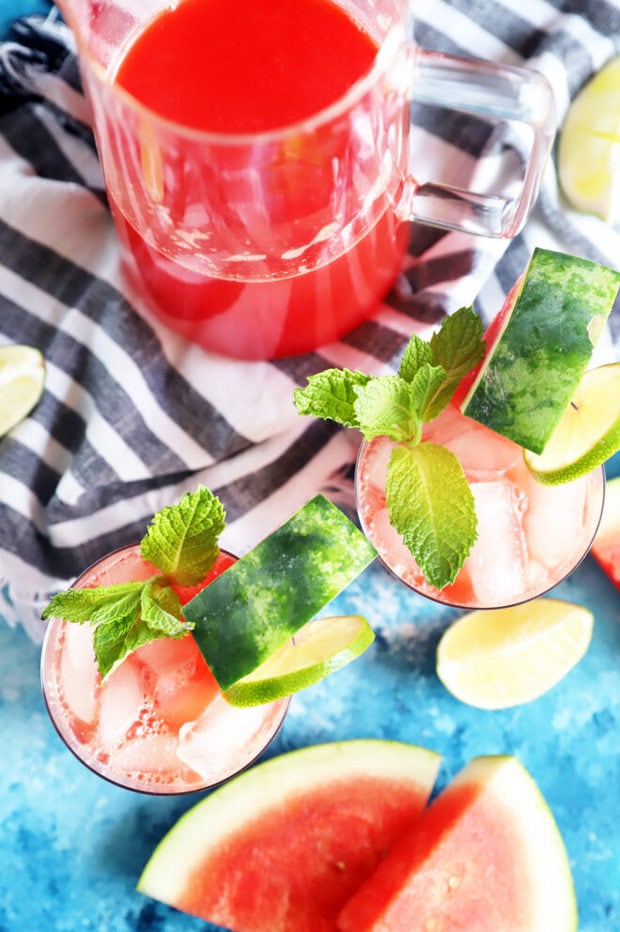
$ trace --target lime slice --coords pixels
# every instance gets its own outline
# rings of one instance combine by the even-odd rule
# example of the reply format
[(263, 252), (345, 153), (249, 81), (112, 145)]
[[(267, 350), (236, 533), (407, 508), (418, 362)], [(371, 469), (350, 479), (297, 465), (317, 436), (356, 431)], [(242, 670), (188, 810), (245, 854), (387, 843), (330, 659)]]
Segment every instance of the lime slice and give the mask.
[(611, 60), (579, 93), (570, 106), (560, 135), (558, 151), (558, 169), (560, 182), (566, 196), (577, 209), (600, 216), (605, 221), (612, 224), (620, 219), (620, 56)]
[(348, 616), (326, 617), (313, 620), (298, 631), (292, 640), (286, 643), (250, 674), (237, 682), (222, 694), (231, 705), (242, 706), (257, 705), (285, 697), (317, 682), (360, 656), (374, 640), (374, 633), (366, 619), (357, 615)]
[(614, 363), (586, 371), (571, 401), (541, 454), (537, 455), (524, 449), (525, 463), (536, 479), (543, 484), (554, 485), (574, 480), (593, 470), (620, 449), (620, 363)]
[(538, 698), (559, 682), (585, 654), (591, 640), (593, 616), (586, 608), (560, 600), (538, 599), (520, 605), (502, 609), (470, 612), (462, 617), (445, 632), (440, 641), (437, 654), (437, 674), (449, 692), (462, 701), (478, 708), (494, 710), (512, 707)]
[(28, 415), (40, 399), (43, 390), (45, 378), (45, 364), (41, 352), (36, 348), (24, 345), (13, 344), (0, 347), (0, 437), (5, 434)]

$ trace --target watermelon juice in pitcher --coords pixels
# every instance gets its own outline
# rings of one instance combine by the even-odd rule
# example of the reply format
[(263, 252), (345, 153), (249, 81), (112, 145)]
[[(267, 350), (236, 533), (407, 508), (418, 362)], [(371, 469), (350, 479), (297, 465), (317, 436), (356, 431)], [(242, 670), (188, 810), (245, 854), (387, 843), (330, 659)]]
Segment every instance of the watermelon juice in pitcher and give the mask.
[[(245, 0), (183, 0), (175, 4), (162, 0), (61, 0), (60, 6), (75, 35), (107, 189), (123, 247), (126, 266), (142, 299), (165, 323), (206, 348), (238, 358), (261, 359), (304, 353), (344, 335), (375, 309), (399, 271), (412, 220), (494, 237), (512, 237), (521, 228), (536, 197), (554, 132), (553, 97), (545, 79), (534, 72), (427, 52), (413, 44), (409, 0), (264, 0), (259, 5)], [(445, 178), (424, 164), (424, 152), (411, 142), (410, 100), (421, 106), (459, 111), (484, 129), (482, 153), (495, 160), (507, 152), (506, 170), (471, 176), (470, 158)], [(486, 175), (503, 181), (496, 191), (485, 188)]]

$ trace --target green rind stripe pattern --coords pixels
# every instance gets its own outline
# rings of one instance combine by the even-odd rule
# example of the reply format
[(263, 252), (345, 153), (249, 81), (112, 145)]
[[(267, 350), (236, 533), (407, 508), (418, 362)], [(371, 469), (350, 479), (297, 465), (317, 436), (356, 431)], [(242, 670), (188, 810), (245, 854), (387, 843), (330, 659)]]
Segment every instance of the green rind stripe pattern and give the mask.
[(193, 635), (220, 688), (225, 690), (255, 669), (353, 581), (376, 556), (376, 551), (346, 515), (321, 494), (307, 503), (287, 521), (217, 578), (184, 607), (184, 617), (195, 625)]
[(462, 406), (463, 413), (535, 453), (541, 453), (573, 395), (591, 358), (594, 346), (604, 327), (620, 284), (619, 272), (591, 261), (562, 253), (536, 247), (529, 263), (521, 290), (505, 329)]

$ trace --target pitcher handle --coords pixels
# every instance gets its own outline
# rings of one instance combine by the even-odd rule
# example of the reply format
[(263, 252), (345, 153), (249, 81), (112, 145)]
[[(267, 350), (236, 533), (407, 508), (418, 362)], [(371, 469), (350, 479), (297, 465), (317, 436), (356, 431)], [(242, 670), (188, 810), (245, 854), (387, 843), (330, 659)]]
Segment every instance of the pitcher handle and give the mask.
[(548, 80), (539, 72), (431, 51), (414, 46), (412, 50), (413, 61), (412, 102), (475, 115), (513, 134), (519, 141), (519, 156), (523, 163), (523, 175), (515, 183), (518, 188), (514, 196), (495, 194), (408, 176), (404, 196), (404, 211), (408, 219), (439, 227), (495, 238), (512, 238), (522, 229), (537, 198), (556, 130), (554, 95)]

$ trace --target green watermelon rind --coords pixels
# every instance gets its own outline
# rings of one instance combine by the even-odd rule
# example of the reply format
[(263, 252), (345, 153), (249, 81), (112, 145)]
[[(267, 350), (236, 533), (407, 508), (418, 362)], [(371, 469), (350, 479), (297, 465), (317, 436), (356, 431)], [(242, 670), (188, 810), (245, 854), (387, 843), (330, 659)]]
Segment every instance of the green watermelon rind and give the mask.
[(594, 348), (612, 308), (620, 283), (620, 272), (585, 259), (538, 247), (533, 252), (516, 297), (513, 309), (461, 406), (462, 413), (507, 437), (528, 450), (540, 454), (565, 410), (591, 359)]
[(300, 748), (260, 763), (215, 790), (187, 811), (173, 826), (158, 844), (141, 874), (137, 886), (139, 892), (172, 906), (181, 900), (188, 879), (195, 869), (206, 862), (211, 852), (220, 849), (224, 838), (247, 828), (273, 810), (281, 812), (289, 797), (311, 792), (333, 784), (335, 792), (346, 792), (347, 782), (370, 778), (387, 781), (389, 786), (400, 780), (419, 788), (427, 800), (435, 784), (441, 760), (440, 754), (427, 748), (384, 739), (351, 739)]
[(215, 580), (184, 607), (185, 620), (194, 623), (193, 635), (222, 692), (252, 672), (326, 606), (363, 571), (376, 556), (376, 550), (344, 513), (322, 495), (317, 495), (272, 533)]
[[(370, 929), (390, 928), (390, 909), (401, 895), (409, 909), (416, 910), (416, 897), (407, 892), (407, 878), (425, 870), (425, 852), (428, 845), (438, 889), (443, 889), (440, 872), (445, 865), (445, 889), (449, 890), (454, 862), (463, 862), (464, 851), (452, 849), (450, 834), (458, 829), (458, 822), (446, 825), (446, 804), (451, 796), (457, 795), (463, 786), (471, 785), (479, 789), (474, 805), (479, 808), (483, 798), (501, 801), (503, 813), (512, 813), (522, 846), (520, 850), (511, 849), (507, 854), (512, 861), (510, 872), (519, 876), (519, 901), (529, 906), (528, 932), (546, 932), (550, 930), (576, 932), (578, 925), (578, 908), (571, 868), (565, 844), (553, 814), (534, 779), (516, 757), (508, 755), (489, 755), (473, 758), (434, 800), (414, 828), (398, 842), (371, 876), (350, 899), (338, 916), (338, 928), (343, 932), (365, 932)], [(485, 913), (485, 901), (501, 902), (506, 893), (502, 883), (502, 865), (494, 863), (490, 872), (483, 865), (480, 869), (480, 906), (482, 914), (480, 928), (489, 928)], [(458, 909), (458, 892), (433, 905), (425, 888), (423, 909), (434, 909), (433, 917), (440, 928), (444, 918), (452, 929), (450, 919)], [(470, 850), (468, 874), (474, 877), (478, 865), (477, 852)], [(413, 874), (408, 874), (402, 858), (416, 865)], [(431, 828), (433, 818), (442, 828), (438, 838)], [(399, 877), (399, 887), (394, 890), (393, 876)], [(460, 817), (468, 818), (468, 806)], [(481, 834), (482, 854), (484, 860), (484, 840)]]

